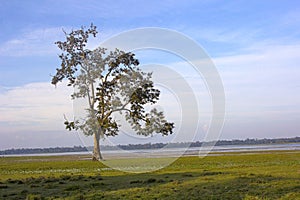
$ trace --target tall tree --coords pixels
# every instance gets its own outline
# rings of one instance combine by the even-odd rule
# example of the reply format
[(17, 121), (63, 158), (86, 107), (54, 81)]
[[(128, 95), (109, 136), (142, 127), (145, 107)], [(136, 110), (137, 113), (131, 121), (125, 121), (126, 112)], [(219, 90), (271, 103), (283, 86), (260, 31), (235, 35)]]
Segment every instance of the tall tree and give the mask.
[(87, 100), (86, 116), (83, 120), (65, 121), (66, 129), (71, 130), (80, 130), (86, 135), (93, 136), (94, 141), (93, 160), (99, 160), (103, 159), (100, 149), (100, 138), (118, 135), (120, 125), (113, 117), (114, 113), (118, 112), (123, 115), (132, 128), (137, 134), (146, 136), (158, 133), (165, 135), (172, 134), (174, 124), (167, 121), (163, 113), (154, 108), (146, 113), (145, 106), (151, 104), (155, 104), (159, 99), (160, 91), (155, 88), (151, 78), (153, 73), (145, 73), (138, 67), (139, 63), (134, 54), (130, 52), (125, 52), (117, 49), (110, 51), (104, 48), (98, 48), (94, 50), (87, 49), (86, 45), (90, 36), (96, 37), (97, 33), (96, 26), (92, 25), (87, 29), (83, 27), (77, 30), (73, 30), (69, 33), (65, 32), (66, 41), (58, 41), (55, 43), (62, 52), (59, 56), (62, 65), (56, 69), (56, 73), (52, 78), (52, 84), (56, 84), (64, 79), (68, 79), (68, 85), (75, 88), (74, 93), (71, 95), (72, 99), (83, 98)]

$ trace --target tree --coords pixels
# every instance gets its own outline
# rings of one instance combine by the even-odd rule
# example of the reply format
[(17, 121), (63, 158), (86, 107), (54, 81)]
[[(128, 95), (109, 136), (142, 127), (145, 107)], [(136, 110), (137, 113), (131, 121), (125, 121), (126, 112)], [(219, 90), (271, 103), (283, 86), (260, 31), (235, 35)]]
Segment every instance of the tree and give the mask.
[(87, 100), (86, 116), (84, 120), (65, 121), (66, 130), (81, 130), (86, 136), (93, 136), (94, 141), (93, 160), (99, 160), (103, 159), (100, 149), (100, 138), (118, 135), (120, 124), (112, 117), (117, 112), (123, 115), (132, 128), (137, 134), (146, 136), (158, 133), (165, 135), (172, 134), (174, 124), (167, 121), (163, 113), (154, 108), (147, 112), (144, 106), (154, 104), (159, 100), (160, 91), (155, 88), (151, 78), (153, 73), (145, 73), (138, 67), (139, 63), (134, 54), (130, 52), (125, 52), (117, 49), (110, 51), (104, 48), (98, 48), (92, 51), (86, 48), (87, 43), (90, 36), (96, 37), (97, 33), (96, 27), (92, 23), (89, 28), (81, 27), (81, 29), (73, 30), (69, 33), (65, 32), (66, 41), (58, 41), (55, 43), (62, 52), (59, 56), (62, 65), (56, 69), (56, 73), (52, 78), (52, 84), (56, 85), (64, 79), (68, 79), (68, 85), (75, 88), (74, 92), (71, 96), (72, 99), (83, 98)]

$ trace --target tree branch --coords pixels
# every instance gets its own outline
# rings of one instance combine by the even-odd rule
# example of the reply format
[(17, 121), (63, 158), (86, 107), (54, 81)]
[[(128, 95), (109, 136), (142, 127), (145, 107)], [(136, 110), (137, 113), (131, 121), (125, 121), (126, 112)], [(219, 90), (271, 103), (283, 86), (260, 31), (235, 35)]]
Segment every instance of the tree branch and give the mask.
[(124, 108), (131, 102), (128, 102), (125, 104), (120, 108), (112, 110), (106, 114), (104, 118), (102, 119), (105, 120), (114, 112), (123, 111), (127, 111), (131, 113), (131, 110), (127, 108)]

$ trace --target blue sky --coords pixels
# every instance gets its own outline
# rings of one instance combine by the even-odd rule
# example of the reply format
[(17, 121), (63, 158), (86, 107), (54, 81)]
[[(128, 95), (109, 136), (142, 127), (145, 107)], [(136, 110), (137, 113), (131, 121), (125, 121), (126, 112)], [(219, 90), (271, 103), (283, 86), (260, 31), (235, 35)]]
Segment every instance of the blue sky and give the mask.
[[(157, 27), (166, 28), (180, 32), (191, 38), (201, 45), (213, 60), (223, 81), (226, 98), (226, 117), (221, 139), (289, 137), (299, 136), (300, 122), (300, 5), (299, 1), (221, 1), (217, 0), (191, 1), (91, 1), (22, 1), (13, 0), (9, 1), (0, 1), (0, 130), (1, 139), (0, 149), (16, 147), (63, 146), (71, 146), (81, 144), (80, 140), (71, 133), (64, 131), (62, 114), (72, 114), (72, 103), (68, 98), (71, 90), (66, 88), (62, 84), (55, 90), (50, 84), (51, 77), (59, 63), (57, 55), (58, 51), (54, 44), (55, 41), (63, 39), (62, 29), (68, 30), (75, 29), (92, 22), (98, 27), (99, 33), (98, 38), (91, 42), (95, 45), (106, 39), (121, 32), (136, 28), (151, 27)], [(166, 57), (156, 52), (139, 56), (150, 62), (159, 59), (163, 64), (178, 63), (178, 58)], [(200, 121), (200, 133), (209, 125), (209, 120), (204, 117)], [(199, 106), (205, 110), (209, 102)], [(201, 103), (201, 94), (196, 94), (199, 98)], [(207, 101), (207, 93), (203, 100)], [(190, 80), (191, 86), (194, 81)]]

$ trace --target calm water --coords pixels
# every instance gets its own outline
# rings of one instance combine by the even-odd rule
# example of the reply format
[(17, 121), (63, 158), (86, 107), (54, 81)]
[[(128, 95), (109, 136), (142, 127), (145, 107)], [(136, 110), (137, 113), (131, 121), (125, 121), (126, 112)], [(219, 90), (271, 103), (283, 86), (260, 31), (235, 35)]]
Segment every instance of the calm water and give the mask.
[[(151, 149), (129, 150), (120, 150), (106, 151), (102, 151), (102, 154), (106, 157), (137, 157), (135, 156), (143, 157), (152, 156), (156, 157), (165, 156), (178, 156), (183, 154), (188, 155), (195, 155), (199, 154), (199, 151), (202, 150), (200, 153), (210, 149), (210, 152), (217, 152), (221, 153), (230, 152), (241, 152), (245, 151), (249, 152), (272, 150), (300, 150), (300, 143), (294, 143), (292, 144), (279, 144), (257, 145), (231, 145), (217, 146), (205, 148), (201, 149), (201, 147), (194, 147), (186, 149), (187, 148), (173, 148)], [(28, 154), (8, 155), (4, 155), (4, 157), (21, 156), (40, 156), (63, 155), (84, 155), (92, 152), (67, 152), (65, 153), (56, 153), (34, 154)]]

